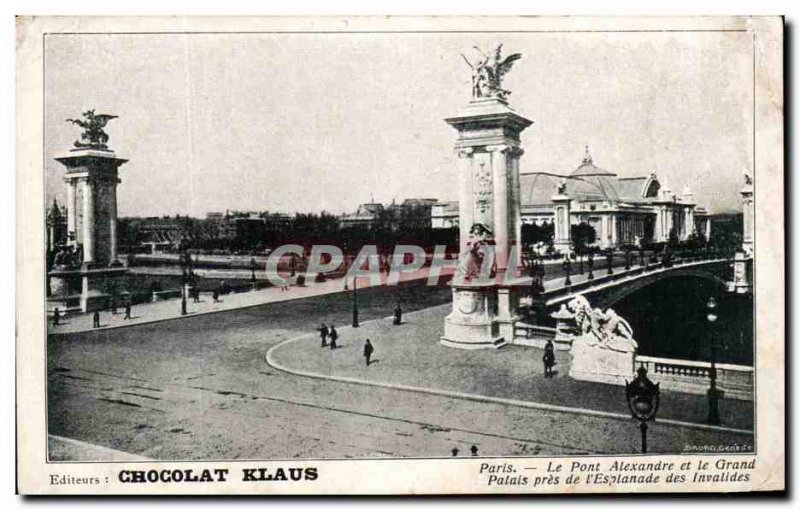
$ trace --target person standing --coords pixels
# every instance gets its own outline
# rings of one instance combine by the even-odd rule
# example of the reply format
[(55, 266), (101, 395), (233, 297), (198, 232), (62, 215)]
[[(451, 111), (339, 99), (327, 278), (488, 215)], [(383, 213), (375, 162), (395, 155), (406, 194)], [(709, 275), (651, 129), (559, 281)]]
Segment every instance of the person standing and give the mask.
[(331, 325), (329, 329), (330, 345), (331, 350), (333, 350), (337, 348), (337, 346), (336, 342), (338, 338), (338, 333), (333, 325)]
[(402, 310), (400, 304), (398, 303), (395, 308), (394, 313), (394, 319), (393, 324), (396, 325), (400, 325), (402, 321)]
[(327, 342), (326, 342), (328, 334), (328, 329), (327, 327), (323, 322), (318, 330), (320, 334), (321, 342), (321, 347), (323, 348), (327, 347)]
[(130, 300), (127, 300), (125, 306), (125, 315), (123, 320), (130, 320), (131, 318), (131, 308), (132, 306)]
[(212, 298), (214, 303), (218, 303), (219, 301), (219, 292), (218, 288), (215, 288), (212, 293)]
[(100, 314), (98, 310), (95, 310), (93, 314), (93, 328), (99, 328), (100, 326)]
[(367, 339), (364, 348), (363, 354), (366, 360), (366, 366), (369, 366), (371, 362), (371, 357), (374, 351), (374, 349), (370, 341), (370, 339)]
[(554, 345), (551, 339), (548, 340), (545, 346), (545, 351), (543, 356), (544, 370), (544, 374), (546, 378), (553, 378), (553, 373), (552, 369), (555, 364)]
[(199, 295), (200, 297), (200, 292), (199, 288), (195, 288), (192, 290), (193, 296), (193, 303), (198, 303), (200, 302)]

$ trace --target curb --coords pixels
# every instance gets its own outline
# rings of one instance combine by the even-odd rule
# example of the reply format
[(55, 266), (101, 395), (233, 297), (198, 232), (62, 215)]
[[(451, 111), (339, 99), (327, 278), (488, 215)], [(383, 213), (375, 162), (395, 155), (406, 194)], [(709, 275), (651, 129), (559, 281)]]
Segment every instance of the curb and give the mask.
[(114, 460), (90, 460), (68, 461), (50, 461), (55, 463), (70, 462), (92, 463), (95, 462), (132, 462), (151, 461), (152, 459), (143, 456), (122, 451), (70, 438), (48, 434), (48, 441), (52, 441), (55, 443), (61, 443), (75, 447), (87, 452), (91, 452), (113, 456)]
[[(47, 335), (62, 335), (81, 334), (91, 332), (99, 332), (169, 321), (184, 319), (218, 313), (228, 312), (248, 309), (261, 306), (298, 300), (340, 294), (350, 292), (349, 290), (337, 290), (332, 292), (293, 297), (286, 299), (257, 303), (222, 309), (202, 311), (190, 313), (186, 315), (180, 315), (147, 320), (143, 321), (126, 323), (118, 325), (95, 328), (81, 329), (73, 331), (50, 331), (51, 325), (51, 321), (47, 320), (46, 328), (48, 329)], [(429, 278), (426, 276), (405, 281), (401, 283), (408, 283)], [(378, 287), (370, 285), (365, 287), (358, 287), (363, 291)]]
[[(574, 414), (625, 421), (632, 421), (631, 416), (617, 413), (580, 408), (561, 406), (507, 398), (487, 396), (430, 388), (366, 380), (349, 377), (328, 375), (289, 368), (276, 361), (273, 356), (273, 351), (287, 344), (309, 338), (316, 338), (311, 334), (306, 334), (286, 340), (271, 347), (265, 354), (265, 361), (270, 367), (292, 375), (359, 385), (364, 385), (455, 398), (471, 401), (506, 405), (553, 412)], [(668, 419), (654, 421), (654, 423), (716, 432), (722, 432), (753, 436), (755, 432), (748, 430)]]

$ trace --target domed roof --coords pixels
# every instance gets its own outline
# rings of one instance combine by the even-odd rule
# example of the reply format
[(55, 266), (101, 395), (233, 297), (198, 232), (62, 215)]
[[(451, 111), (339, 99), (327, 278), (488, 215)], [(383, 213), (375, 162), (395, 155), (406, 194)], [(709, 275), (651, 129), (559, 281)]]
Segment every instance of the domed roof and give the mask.
[(619, 200), (620, 196), (617, 186), (617, 174), (595, 166), (590, 155), (587, 146), (585, 155), (581, 165), (572, 172), (566, 182), (566, 194), (574, 199), (589, 200)]

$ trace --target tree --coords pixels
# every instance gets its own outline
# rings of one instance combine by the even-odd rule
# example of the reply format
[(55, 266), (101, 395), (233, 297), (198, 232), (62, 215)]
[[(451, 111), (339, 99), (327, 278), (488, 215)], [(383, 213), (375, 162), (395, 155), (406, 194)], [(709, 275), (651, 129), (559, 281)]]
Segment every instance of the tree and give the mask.
[(546, 222), (541, 225), (533, 224), (523, 224), (521, 228), (522, 242), (525, 244), (532, 244), (541, 243), (552, 244), (554, 236), (554, 223)]
[(571, 226), (571, 240), (575, 251), (579, 254), (583, 254), (589, 246), (595, 242), (597, 238), (596, 231), (592, 226), (585, 222), (582, 222)]

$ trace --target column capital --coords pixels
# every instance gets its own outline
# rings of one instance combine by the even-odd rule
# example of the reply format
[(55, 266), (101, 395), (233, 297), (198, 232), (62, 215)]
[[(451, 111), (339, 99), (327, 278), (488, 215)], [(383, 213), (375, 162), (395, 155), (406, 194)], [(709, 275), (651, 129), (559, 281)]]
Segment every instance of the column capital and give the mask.
[(476, 150), (472, 147), (459, 147), (454, 150), (459, 158), (467, 158), (471, 156), (475, 151)]
[(484, 147), (487, 152), (497, 152), (506, 154), (512, 151), (513, 147), (509, 145), (503, 144), (496, 145), (489, 145)]
[(514, 157), (518, 158), (525, 154), (523, 153), (525, 152), (523, 148), (516, 146), (512, 146), (510, 149), (509, 154)]

